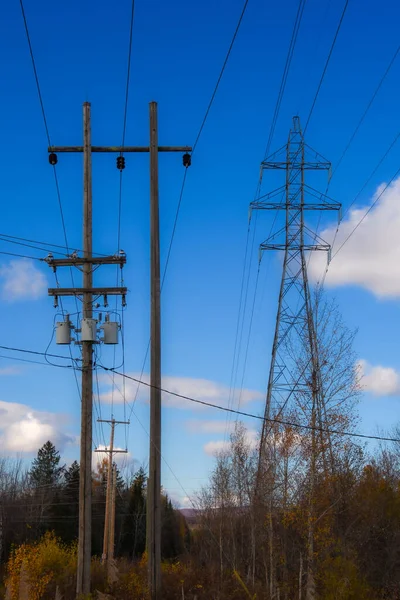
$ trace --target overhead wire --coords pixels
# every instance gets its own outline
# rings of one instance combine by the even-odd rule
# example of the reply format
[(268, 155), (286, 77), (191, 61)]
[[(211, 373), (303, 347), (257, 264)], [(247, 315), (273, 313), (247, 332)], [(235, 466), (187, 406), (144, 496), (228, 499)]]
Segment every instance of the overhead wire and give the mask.
[(400, 44), (395, 51), (388, 65), (372, 95), (352, 134), (341, 155), (332, 173), (330, 180), (338, 169), (343, 159), (351, 145), (368, 113), (374, 102), (381, 88), (393, 65), (400, 51)]
[[(263, 417), (263, 416), (238, 410), (232, 409), (185, 395), (158, 386), (154, 386), (150, 383), (138, 380), (139, 379), (117, 371), (116, 374), (136, 382), (140, 385), (144, 385), (148, 387), (157, 389), (163, 393), (201, 405), (223, 411), (231, 412), (231, 413), (271, 423), (312, 431), (316, 431), (329, 434), (366, 439), (400, 443), (400, 438), (395, 438), (380, 436), (375, 436), (348, 431), (344, 431), (298, 423), (291, 421)], [(102, 368), (107, 371), (113, 370), (103, 366)]]
[(228, 62), (230, 56), (245, 14), (248, 4), (249, 0), (245, 0), (244, 4), (232, 38), (216, 83), (207, 107), (204, 117), (202, 121), (197, 135), (195, 141), (193, 145), (192, 154), (196, 148), (202, 133), (210, 112), (212, 105), (214, 101), (220, 84)]
[[(134, 20), (135, 12), (135, 0), (132, 0), (131, 5), (128, 52), (125, 91), (124, 109), (121, 148), (123, 148), (125, 144), (129, 99), (131, 68)], [(120, 169), (119, 184), (117, 231), (117, 250), (121, 250), (121, 229), (122, 209), (123, 187), (123, 169)], [(125, 348), (124, 325), (124, 303), (122, 303), (121, 310), (121, 329), (122, 351), (122, 369), (125, 374)], [(117, 266), (117, 271), (116, 284), (118, 288), (121, 279), (121, 286), (123, 282), (122, 270)], [(124, 420), (126, 422), (125, 379), (123, 382)], [(114, 402), (114, 378), (113, 380), (111, 406), (111, 418), (113, 418)], [(125, 423), (124, 427), (125, 435), (125, 447), (127, 447), (128, 441), (128, 427)], [(114, 345), (113, 356), (113, 363), (115, 366), (116, 358), (116, 348)], [(115, 305), (115, 309), (117, 312), (118, 304), (118, 298), (116, 298)], [(121, 149), (120, 157), (123, 157), (123, 152)]]
[(322, 74), (318, 85), (317, 90), (312, 103), (311, 107), (304, 130), (304, 136), (307, 129), (312, 115), (324, 80), (327, 71), (337, 40), (348, 6), (349, 0), (346, 0), (344, 5), (338, 25), (329, 51)]
[[(29, 48), (30, 56), (32, 64), (36, 86), (44, 124), (47, 139), (49, 148), (51, 145), (51, 141), (47, 119), (36, 64), (28, 26), (23, 0), (20, 0), (20, 5), (24, 24), (25, 32)], [(56, 165), (52, 164), (57, 197), (64, 239), (67, 252), (69, 252), (69, 247), (66, 229), (65, 219), (58, 180)], [(73, 367), (74, 375), (80, 401), (81, 401), (81, 395), (75, 367)], [(73, 287), (75, 287), (72, 269), (72, 266), (70, 269), (71, 278)], [(61, 299), (60, 300), (60, 304), (63, 314), (64, 312)], [(69, 348), (71, 360), (73, 360), (71, 348)], [(76, 295), (75, 300), (77, 311), (78, 309)]]
[[(215, 85), (199, 128), (192, 146), (191, 156), (193, 156), (199, 142), (214, 102), (227, 65), (244, 17), (248, 4), (249, 0), (245, 0), (236, 26)], [(170, 239), (167, 252), (166, 261), (163, 270), (161, 285), (161, 291), (162, 291), (168, 269), (173, 245), (175, 238), (177, 226), (179, 219), (187, 178), (187, 168), (185, 168), (184, 174), (180, 188), (177, 206), (175, 213), (174, 221)], [(147, 361), (150, 345), (149, 339), (147, 346), (140, 373), (140, 381), (142, 379)], [(134, 398), (133, 407), (136, 401), (139, 389), (138, 385)], [(128, 421), (131, 419), (128, 416)]]
[(19, 254), (17, 253), (13, 253), (4, 251), (0, 251), (0, 255), (10, 256), (20, 258), (32, 260), (36, 260), (42, 262), (45, 260), (42, 258), (37, 257), (33, 256)]
[[(49, 246), (52, 248), (58, 248), (63, 249), (69, 251), (69, 247), (63, 245), (47, 242), (42, 241), (34, 240), (27, 238), (17, 236), (13, 236), (4, 233), (0, 233), (0, 240), (5, 241), (14, 240), (23, 242), (28, 242), (35, 245), (29, 246), (30, 247), (47, 252), (50, 251), (46, 248), (39, 247), (36, 245), (44, 246)], [(105, 254), (92, 251), (92, 254), (98, 256), (105, 257)], [(83, 250), (75, 247), (74, 249), (78, 252), (83, 252)], [(67, 252), (59, 252), (60, 255), (67, 256)]]
[[(394, 146), (400, 138), (400, 131), (398, 131), (388, 148), (379, 160), (377, 164), (359, 190), (350, 204), (347, 208), (337, 226), (335, 232), (331, 246), (332, 252), (339, 232), (340, 226), (345, 217), (369, 183)], [(352, 236), (368, 215), (375, 206), (384, 193), (400, 172), (399, 168), (383, 189), (379, 195), (366, 211), (336, 252), (332, 254), (331, 261), (326, 265), (320, 284), (322, 288), (323, 286), (332, 261), (337, 254)]]
[(265, 159), (269, 154), (270, 148), (275, 130), (286, 85), (292, 60), (303, 15), (306, 0), (299, 0), (298, 7), (287, 54), (285, 65), (283, 71), (279, 90), (269, 134), (266, 149), (264, 155)]
[[(267, 143), (264, 155), (264, 160), (268, 156), (270, 149), (278, 118), (292, 60), (303, 15), (306, 0), (299, 0), (298, 7), (290, 41), (274, 111)], [(238, 347), (239, 328), (241, 330), (240, 339), (242, 339), (246, 308), (250, 273), (250, 261), (248, 266), (249, 272), (247, 278), (244, 307), (242, 312), (242, 305), (243, 293), (247, 261), (248, 245), (250, 230), (250, 222), (247, 233), (241, 285), (235, 339), (230, 383), (229, 398), (229, 405), (233, 401), (232, 394), (234, 394), (235, 384), (239, 364), (241, 340)], [(254, 313), (255, 296), (254, 295), (252, 313), (248, 340), (246, 346), (246, 356), (245, 363), (247, 363), (247, 357), (253, 317)], [(254, 198), (258, 197), (261, 187), (261, 174)], [(226, 438), (229, 421), (227, 417), (224, 439)], [(250, 256), (253, 254), (255, 230), (254, 232)], [(244, 366), (242, 380), (244, 380), (246, 366)], [(257, 276), (257, 285), (258, 281), (259, 270)], [(255, 293), (256, 295), (257, 286), (255, 286)], [(242, 396), (242, 388), (239, 395)]]
[[(333, 178), (354, 140), (375, 100), (382, 86), (393, 66), (400, 51), (400, 44), (396, 49), (384, 71), (375, 89), (353, 131), (329, 178), (325, 193), (327, 195)], [(375, 169), (354, 199), (341, 216), (336, 229), (333, 241), (331, 245), (333, 247), (342, 221), (365, 187), (387, 155), (397, 140), (400, 135), (400, 131), (382, 158)], [(314, 243), (317, 238), (321, 220), (321, 211), (320, 211), (314, 239)], [(308, 262), (308, 265), (310, 263), (311, 257), (311, 252)]]

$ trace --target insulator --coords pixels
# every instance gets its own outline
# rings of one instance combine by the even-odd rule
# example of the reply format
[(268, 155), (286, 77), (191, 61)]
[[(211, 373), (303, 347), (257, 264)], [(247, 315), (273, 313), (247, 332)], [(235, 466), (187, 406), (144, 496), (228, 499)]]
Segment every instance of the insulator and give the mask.
[(116, 160), (117, 168), (118, 169), (121, 171), (125, 168), (125, 157), (120, 155), (121, 156), (118, 156)]
[(49, 163), (53, 166), (55, 166), (57, 164), (58, 160), (57, 155), (54, 153), (50, 153), (49, 156)]
[(183, 156), (183, 166), (186, 168), (190, 166), (191, 166), (191, 155), (189, 153), (185, 153)]
[(108, 299), (106, 293), (103, 298), (103, 303), (104, 307), (108, 307)]
[(125, 307), (127, 306), (126, 299), (126, 297), (124, 293), (122, 296), (122, 306)]
[(54, 308), (58, 308), (58, 296), (54, 296)]

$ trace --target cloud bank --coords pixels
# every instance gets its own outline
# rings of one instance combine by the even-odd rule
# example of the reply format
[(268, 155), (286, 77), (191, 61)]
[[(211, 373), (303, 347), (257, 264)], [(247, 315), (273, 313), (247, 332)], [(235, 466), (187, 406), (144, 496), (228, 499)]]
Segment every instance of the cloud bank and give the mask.
[[(400, 221), (400, 178), (392, 182), (379, 199), (374, 207), (337, 255), (332, 259), (326, 279), (325, 286), (330, 287), (350, 285), (358, 285), (370, 291), (378, 298), (391, 298), (400, 297), (400, 245), (399, 241)], [(353, 230), (371, 205), (381, 194), (386, 184), (382, 183), (375, 192), (369, 204), (352, 210), (342, 222), (339, 229), (333, 250), (333, 255)], [(309, 269), (310, 276), (315, 281), (321, 280), (326, 264), (326, 257), (325, 253), (314, 252), (311, 258)], [(337, 227), (336, 223), (321, 232), (321, 236), (325, 241), (332, 243)]]
[(27, 299), (36, 299), (46, 294), (47, 290), (47, 281), (45, 275), (37, 268), (32, 260), (24, 259), (19, 260), (12, 260), (6, 265), (0, 266), (0, 286), (2, 297), (8, 301), (15, 301)]
[(36, 453), (39, 448), (48, 440), (52, 441), (60, 451), (69, 443), (74, 443), (75, 439), (62, 432), (60, 428), (60, 415), (53, 413), (37, 411), (26, 405), (12, 402), (0, 401), (0, 448), (2, 452), (31, 453)]
[[(210, 380), (184, 377), (177, 377), (167, 376), (162, 378), (162, 387), (181, 395), (226, 407), (229, 401), (229, 387), (219, 383)], [(115, 375), (115, 383), (118, 388), (112, 395), (110, 378), (102, 377), (102, 381), (109, 388), (101, 394), (101, 400), (110, 403), (113, 397), (114, 402), (119, 403), (123, 403), (123, 381), (121, 376)], [(205, 407), (184, 398), (181, 398), (168, 393), (163, 393), (162, 396), (163, 405), (183, 409), (200, 409)], [(128, 402), (131, 402), (135, 399), (138, 387), (137, 383), (129, 379), (125, 379), (125, 397)], [(260, 392), (248, 389), (244, 389), (242, 393), (242, 404), (246, 404), (254, 400), (262, 399), (265, 395)], [(145, 385), (140, 385), (137, 399), (145, 402), (149, 402), (149, 388)], [(149, 383), (149, 375), (147, 374), (142, 377), (142, 382)], [(141, 378), (139, 373), (128, 374), (137, 379)], [(238, 393), (237, 389), (234, 393)]]

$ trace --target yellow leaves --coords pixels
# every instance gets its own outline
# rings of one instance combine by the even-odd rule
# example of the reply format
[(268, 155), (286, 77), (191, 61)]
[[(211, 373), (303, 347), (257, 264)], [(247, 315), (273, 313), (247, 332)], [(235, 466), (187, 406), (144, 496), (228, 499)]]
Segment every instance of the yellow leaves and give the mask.
[(11, 600), (18, 600), (21, 581), (21, 572), (26, 578), (26, 583), (29, 588), (29, 596), (30, 600), (40, 600), (43, 596), (47, 587), (55, 578), (60, 577), (76, 569), (76, 545), (71, 546), (67, 546), (61, 543), (52, 532), (47, 532), (40, 541), (30, 544), (24, 544), (13, 550), (7, 566), (7, 584), (10, 588), (11, 592)]
[(234, 569), (233, 572), (234, 575), (237, 580), (244, 591), (247, 597), (251, 599), (249, 600), (254, 600), (255, 598), (255, 596), (253, 597), (245, 584), (243, 580), (236, 569)]

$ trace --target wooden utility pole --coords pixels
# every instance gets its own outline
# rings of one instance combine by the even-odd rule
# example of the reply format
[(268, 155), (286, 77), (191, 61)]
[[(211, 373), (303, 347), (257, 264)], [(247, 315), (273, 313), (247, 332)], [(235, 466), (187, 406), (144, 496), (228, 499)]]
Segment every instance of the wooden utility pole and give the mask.
[[(90, 146), (90, 103), (84, 103), (84, 110), (89, 128), (85, 128), (84, 146), (52, 146), (48, 148), (51, 164), (57, 163), (56, 152), (83, 152), (88, 171), (91, 165), (91, 153), (115, 153), (120, 154), (150, 152), (150, 189), (151, 235), (151, 380), (150, 411), (151, 415), (150, 436), (150, 460), (147, 504), (147, 531), (148, 571), (151, 600), (161, 600), (161, 396), (160, 392), (161, 378), (160, 298), (160, 263), (159, 240), (158, 183), (158, 152), (184, 152), (183, 165), (186, 169), (192, 163), (189, 153), (193, 149), (189, 146), (158, 146), (157, 117), (157, 102), (151, 102), (149, 106), (150, 110), (150, 146)], [(90, 593), (90, 535), (82, 540), (87, 526), (85, 521), (80, 528), (79, 554), (77, 593)], [(48, 293), (56, 298), (60, 296), (83, 295), (88, 305), (89, 297), (103, 295), (126, 294), (126, 288), (92, 288), (91, 277), (92, 268), (88, 268), (84, 278), (88, 277), (83, 288), (51, 288)], [(48, 264), (54, 269), (58, 266), (71, 266), (118, 263), (118, 258), (113, 257), (92, 258), (91, 251), (85, 252), (85, 258), (47, 259)], [(83, 372), (91, 370), (92, 366), (92, 356), (88, 354), (89, 345), (85, 354), (86, 360), (83, 364)], [(89, 466), (89, 479), (91, 476), (90, 463), (87, 458), (89, 452), (87, 444), (83, 447), (81, 438), (81, 461), (84, 449), (86, 457), (85, 461)], [(86, 487), (80, 498), (80, 506), (88, 500), (91, 489)], [(90, 374), (85, 380), (87, 394), (92, 379)], [(85, 408), (85, 430), (87, 433), (89, 414)], [(85, 191), (90, 180), (91, 176), (85, 179)], [(90, 512), (79, 510), (90, 519)], [(92, 407), (92, 398), (90, 394), (90, 420)], [(91, 218), (91, 186), (90, 188), (90, 220)], [(84, 405), (82, 400), (82, 432)], [(89, 230), (84, 229), (84, 237), (88, 236)], [(88, 479), (83, 475), (81, 462), (81, 479)], [(121, 257), (121, 265), (126, 261), (126, 257)], [(87, 553), (84, 561), (83, 556), (84, 549)]]
[(102, 560), (106, 561), (109, 555), (108, 548), (109, 541), (110, 519), (111, 490), (112, 482), (113, 458), (114, 436), (115, 427), (115, 423), (114, 418), (111, 422), (111, 427), (110, 442), (108, 459), (107, 480), (106, 496), (105, 517), (104, 529), (103, 546), (103, 551)]
[[(78, 567), (77, 584), (77, 594), (90, 594), (91, 536), (91, 480), (92, 432), (92, 396), (93, 384), (92, 341), (82, 341), (82, 399), (81, 422), (80, 455), (79, 517)], [(87, 261), (83, 266), (83, 286), (86, 290), (83, 294), (83, 319), (92, 319), (92, 295), (90, 291), (92, 287), (92, 266), (90, 262), (92, 255), (92, 173), (91, 150), (91, 124), (90, 103), (84, 102), (83, 109), (84, 148), (83, 156), (84, 182), (83, 213), (83, 258)]]
[[(151, 102), (149, 106), (150, 128), (150, 231), (151, 281), (150, 291), (151, 297), (151, 334), (150, 345), (151, 349), (150, 398), (150, 432), (149, 473), (147, 497), (147, 532), (148, 576), (151, 600), (161, 600), (161, 388), (161, 359), (160, 270), (159, 208), (158, 161), (158, 154), (159, 150), (178, 151), (183, 149), (178, 147), (158, 147), (158, 133), (157, 102)], [(187, 152), (191, 151), (191, 147), (184, 147), (183, 165), (186, 169), (191, 163), (191, 157)]]
[[(55, 298), (56, 307), (60, 296), (76, 296), (82, 298), (83, 314), (81, 334), (82, 354), (82, 393), (81, 416), (80, 457), (79, 509), (79, 527), (77, 581), (76, 590), (77, 596), (90, 594), (91, 536), (92, 461), (92, 423), (93, 377), (93, 343), (97, 342), (96, 322), (93, 318), (93, 295), (104, 296), (105, 302), (108, 295), (126, 295), (127, 287), (93, 288), (93, 265), (115, 264), (121, 267), (126, 263), (126, 255), (99, 257), (92, 257), (92, 201), (91, 122), (91, 103), (85, 102), (83, 106), (83, 147), (59, 147), (58, 152), (83, 152), (83, 192), (83, 256), (73, 255), (64, 259), (55, 259), (50, 255), (45, 259), (55, 272), (58, 267), (80, 267), (83, 273), (83, 288), (49, 288), (48, 293)], [(49, 162), (53, 165), (58, 162), (53, 149), (49, 148)]]
[(151, 340), (150, 395), (150, 442), (149, 465), (149, 478), (147, 500), (147, 507), (149, 579), (152, 600), (159, 600), (161, 591), (161, 448), (161, 335), (160, 328), (161, 324), (160, 307), (160, 258), (159, 235), (159, 200), (158, 177), (158, 137), (157, 104), (153, 101), (150, 105), (150, 214), (151, 296)]
[(112, 471), (112, 491), (111, 495), (110, 528), (109, 541), (108, 554), (109, 563), (110, 565), (114, 558), (115, 540), (115, 522), (116, 502), (116, 498), (117, 472), (117, 468), (114, 463)]
[(108, 454), (107, 482), (106, 493), (105, 518), (104, 524), (103, 547), (102, 561), (107, 565), (114, 552), (110, 550), (113, 546), (114, 542), (111, 542), (111, 532), (114, 528), (115, 512), (113, 517), (112, 510), (113, 484), (113, 455), (117, 453), (127, 453), (127, 450), (114, 449), (115, 425), (120, 424), (128, 425), (129, 421), (117, 421), (113, 418), (110, 420), (98, 419), (98, 422), (103, 423), (108, 423), (111, 425), (110, 440), (110, 444), (108, 448), (102, 449), (96, 449), (95, 452), (106, 453)]

